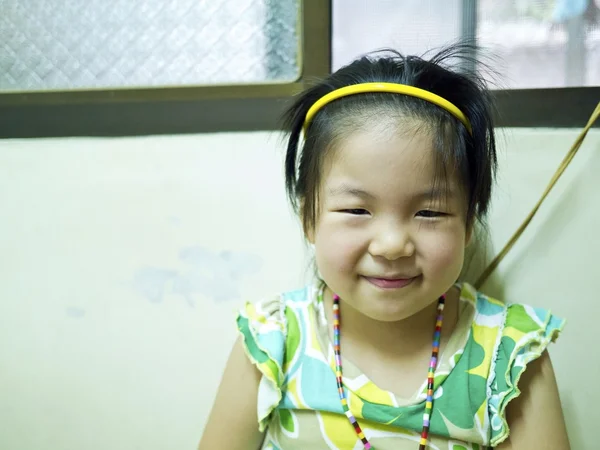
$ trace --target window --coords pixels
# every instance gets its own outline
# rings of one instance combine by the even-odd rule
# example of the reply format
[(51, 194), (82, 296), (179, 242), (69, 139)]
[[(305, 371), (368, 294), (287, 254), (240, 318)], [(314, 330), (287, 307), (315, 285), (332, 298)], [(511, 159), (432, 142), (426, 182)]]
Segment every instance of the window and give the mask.
[(555, 88), (581, 86), (600, 86), (600, 10), (594, 0), (532, 0), (520, 2), (495, 2), (491, 0), (481, 0), (479, 4), (477, 30), (477, 36), (482, 45), (493, 49), (503, 61), (502, 67), (507, 87), (511, 89), (546, 88)]
[(329, 35), (329, 8), (326, 2), (294, 0), (180, 0), (173, 2), (154, 0), (88, 0), (29, 2), (14, 0), (0, 0), (0, 136), (117, 135), (263, 129), (273, 128), (287, 98), (302, 89), (306, 78), (326, 75), (330, 69), (330, 52), (326, 43)]
[(396, 0), (380, 0), (373, 2), (366, 0), (333, 0), (332, 68), (336, 70), (361, 55), (385, 47), (393, 48), (407, 54), (420, 54), (433, 47), (438, 47), (461, 37), (461, 0), (404, 0), (400, 2)]
[(506, 126), (583, 126), (600, 98), (600, 0), (524, 0), (514, 1), (478, 0), (381, 0), (374, 2), (367, 0), (333, 0), (333, 33), (332, 44), (333, 68), (337, 69), (359, 55), (378, 48), (393, 47), (405, 53), (420, 53), (464, 37), (476, 37), (478, 44), (488, 51), (497, 63), (494, 69), (499, 73), (497, 97), (500, 111), (499, 124)]
[(26, 91), (163, 86), (187, 86), (273, 82), (293, 82), (299, 77), (298, 54), (298, 1), (284, 0), (277, 3), (266, 0), (215, 0), (211, 1), (183, 0), (168, 2), (156, 0), (82, 0), (61, 4), (49, 1), (38, 3), (4, 0), (0, 19), (4, 57), (0, 61), (0, 89), (6, 91), (21, 90)]

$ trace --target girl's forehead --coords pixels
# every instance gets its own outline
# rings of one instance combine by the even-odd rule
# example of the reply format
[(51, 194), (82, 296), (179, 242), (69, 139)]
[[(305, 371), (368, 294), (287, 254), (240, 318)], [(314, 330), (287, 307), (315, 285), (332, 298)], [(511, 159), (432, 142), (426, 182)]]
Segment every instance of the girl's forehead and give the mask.
[(350, 177), (371, 178), (379, 179), (386, 177), (396, 178), (403, 177), (424, 179), (436, 177), (437, 166), (432, 138), (424, 133), (398, 133), (381, 135), (375, 132), (358, 132), (340, 140), (330, 154), (324, 166), (324, 178)]
[(454, 170), (447, 167), (441, 170), (431, 136), (426, 133), (407, 132), (383, 135), (372, 132), (360, 132), (341, 140), (329, 155), (324, 167), (322, 182), (323, 194), (330, 196), (342, 193), (362, 192), (378, 198), (389, 197), (395, 201), (404, 196), (422, 196), (428, 193), (445, 192), (452, 196), (463, 191)]

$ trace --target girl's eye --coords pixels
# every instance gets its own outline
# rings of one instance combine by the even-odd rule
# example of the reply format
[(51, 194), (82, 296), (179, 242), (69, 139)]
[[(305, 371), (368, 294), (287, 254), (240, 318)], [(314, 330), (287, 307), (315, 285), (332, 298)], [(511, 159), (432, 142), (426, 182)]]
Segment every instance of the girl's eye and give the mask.
[(369, 213), (367, 210), (359, 208), (354, 208), (356, 209), (350, 209), (342, 210), (342, 212), (354, 215), (368, 215)]
[(441, 212), (430, 210), (422, 210), (417, 213), (417, 216), (427, 218), (436, 218), (444, 216), (445, 214)]

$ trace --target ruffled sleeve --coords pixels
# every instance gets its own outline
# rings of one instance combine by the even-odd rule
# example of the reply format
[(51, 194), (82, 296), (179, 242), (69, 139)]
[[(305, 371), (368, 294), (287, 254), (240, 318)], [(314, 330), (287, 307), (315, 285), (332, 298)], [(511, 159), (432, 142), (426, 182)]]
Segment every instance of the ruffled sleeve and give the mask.
[(242, 337), (245, 350), (248, 357), (263, 375), (259, 386), (258, 397), (258, 410), (259, 428), (261, 432), (266, 429), (272, 412), (279, 404), (282, 398), (281, 388), (284, 380), (284, 376), (282, 368), (285, 354), (286, 328), (285, 307), (280, 296), (253, 304), (248, 302), (237, 316), (237, 327)]
[(504, 441), (509, 435), (509, 428), (505, 417), (506, 408), (509, 402), (520, 395), (518, 384), (520, 377), (530, 362), (540, 357), (550, 343), (556, 340), (563, 328), (565, 321), (555, 316), (550, 311), (519, 304), (513, 304), (507, 307), (505, 323), (497, 345), (495, 360), (491, 369), (489, 405), (489, 413), (491, 429), (490, 445), (494, 447)]

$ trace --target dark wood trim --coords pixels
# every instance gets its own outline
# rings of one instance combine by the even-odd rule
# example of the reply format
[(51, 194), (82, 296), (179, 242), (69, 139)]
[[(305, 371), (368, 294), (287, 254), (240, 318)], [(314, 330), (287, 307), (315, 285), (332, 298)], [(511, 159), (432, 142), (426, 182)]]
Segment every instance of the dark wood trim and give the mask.
[[(596, 87), (582, 87), (543, 89), (530, 89), (495, 91), (495, 95), (499, 112), (497, 126), (502, 127), (540, 127), (581, 128), (585, 126), (590, 116), (600, 100), (600, 86)], [(597, 122), (594, 127), (600, 127)]]
[(239, 131), (271, 130), (277, 128), (279, 116), (290, 97), (265, 97), (259, 98), (209, 99), (190, 101), (152, 101), (97, 103), (18, 105), (7, 107), (0, 107), (0, 137), (8, 138), (62, 137), (69, 136), (129, 136)]

